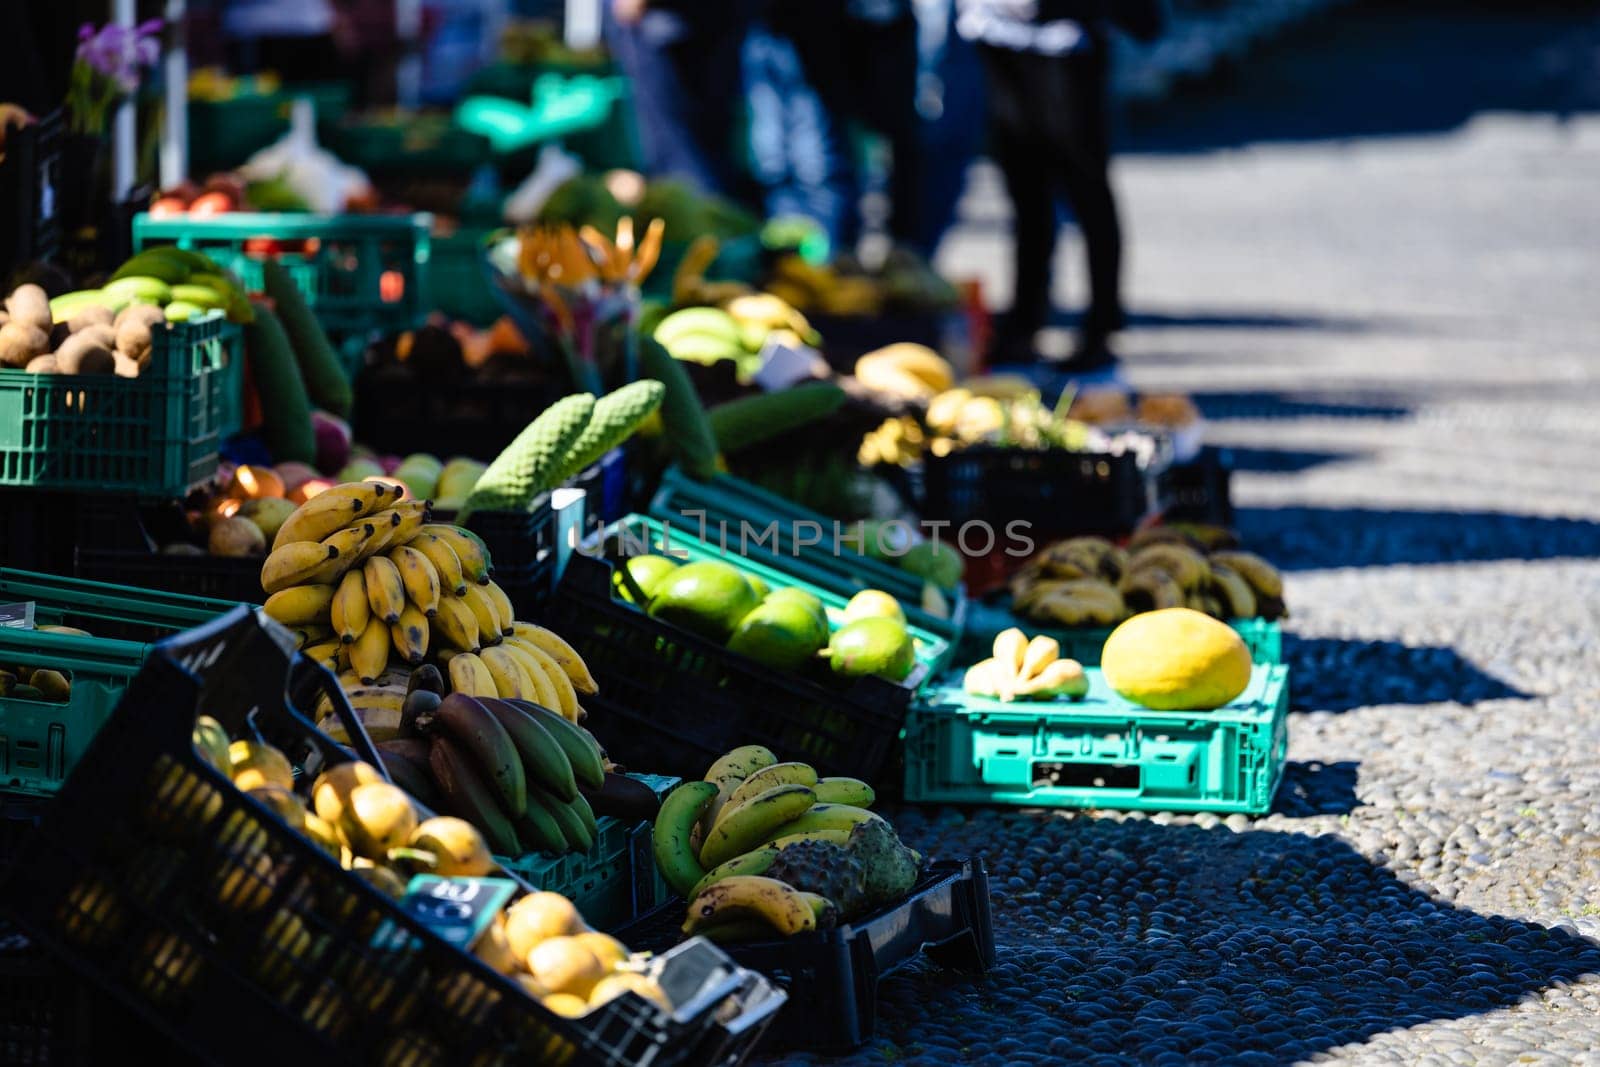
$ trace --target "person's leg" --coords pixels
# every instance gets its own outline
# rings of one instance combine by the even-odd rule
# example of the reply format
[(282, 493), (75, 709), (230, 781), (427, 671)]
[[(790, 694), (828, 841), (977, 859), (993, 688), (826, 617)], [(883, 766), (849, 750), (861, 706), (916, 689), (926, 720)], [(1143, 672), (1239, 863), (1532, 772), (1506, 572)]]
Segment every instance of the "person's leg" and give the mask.
[(1087, 255), (1090, 297), (1080, 328), (1079, 351), (1087, 354), (1103, 348), (1109, 336), (1125, 325), (1120, 293), (1122, 238), (1114, 195), (1109, 178), (1110, 149), (1107, 59), (1103, 47), (1059, 59), (1059, 88), (1051, 110), (1058, 120), (1055, 137), (1055, 164), (1084, 239)]
[(734, 163), (734, 128), (740, 114), (740, 54), (749, 24), (738, 16), (739, 6), (726, 4), (726, 17), (697, 24), (693, 35), (670, 51), (680, 81), (688, 95), (688, 130), (697, 147), (704, 168), (714, 182), (713, 191), (730, 195), (739, 183), (739, 169)]
[(852, 252), (860, 231), (859, 208), (860, 191), (854, 146), (849, 135), (848, 120), (854, 109), (854, 77), (848, 68), (842, 43), (845, 27), (843, 0), (821, 0), (806, 4), (776, 5), (772, 18), (775, 31), (792, 44), (808, 93), (796, 95), (795, 116), (809, 143), (804, 161), (804, 179), (819, 210), (825, 205), (833, 216), (825, 222), (836, 252)]
[(605, 3), (603, 28), (607, 47), (629, 79), (644, 168), (649, 176), (682, 179), (705, 191), (720, 191), (721, 181), (717, 167), (708, 160), (696, 135), (695, 105), (679, 71), (693, 66), (693, 57), (676, 34), (672, 18), (649, 13), (638, 23), (624, 26), (612, 17), (610, 5)]
[(900, 246), (917, 247), (921, 235), (920, 214), (923, 174), (922, 120), (917, 109), (918, 70), (917, 23), (910, 17), (887, 25), (849, 19), (844, 46), (846, 62), (856, 86), (854, 107), (862, 122), (888, 139), (892, 157), (889, 191), (891, 208), (888, 224), (889, 236)]
[(1056, 239), (1052, 170), (1044, 160), (1045, 147), (1037, 132), (1038, 56), (985, 46), (981, 50), (987, 75), (990, 124), (990, 152), (1002, 175), (1014, 212), (1014, 300), (997, 333), (992, 358), (1001, 361), (1018, 361), (1034, 357), (1033, 337), (1047, 322), (1050, 309), (1051, 265)]

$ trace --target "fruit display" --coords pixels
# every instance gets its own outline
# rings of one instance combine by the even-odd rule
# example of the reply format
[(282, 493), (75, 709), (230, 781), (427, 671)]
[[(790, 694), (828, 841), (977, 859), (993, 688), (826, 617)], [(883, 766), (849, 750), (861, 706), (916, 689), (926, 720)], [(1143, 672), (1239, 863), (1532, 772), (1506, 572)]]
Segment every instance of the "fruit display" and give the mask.
[(1225, 706), (1246, 690), (1254, 670), (1250, 650), (1235, 630), (1208, 615), (1183, 607), (1172, 607), (1137, 615), (1118, 626), (1107, 639), (1101, 657), (1101, 669), (1112, 690), (1132, 702), (1154, 710), (1209, 710)]
[(1088, 694), (1089, 682), (1083, 666), (1075, 660), (1061, 657), (1059, 642), (1045, 634), (1029, 639), (1020, 629), (1012, 628), (999, 633), (993, 642), (992, 656), (968, 668), (963, 676), (963, 688), (967, 693), (1008, 703), (1016, 699), (1041, 700), (1081, 699)]
[[(337, 858), (346, 870), (394, 900), (403, 898), (412, 874), (432, 874), (447, 878), (477, 878), (500, 873), (485, 837), (470, 823), (454, 816), (436, 816), (413, 792), (385, 780), (375, 767), (358, 759), (336, 764), (317, 774), (303, 796), (289, 759), (275, 747), (254, 739), (230, 739), (219, 722), (203, 714), (197, 718), (192, 741), (203, 758), (307, 840)], [(478, 957), (558, 1015), (578, 1017), (628, 990), (669, 1011), (674, 1007), (658, 984), (642, 973), (644, 963), (615, 939), (591, 929), (571, 901), (559, 893), (541, 891), (522, 894), (493, 918), (472, 949)], [(235, 836), (212, 877), (217, 904), (235, 912), (256, 912), (270, 906), (279, 877), (270, 852), (252, 846), (253, 836)], [(300, 957), (316, 950), (297, 908), (286, 904), (268, 924), (254, 977), (268, 985), (286, 985), (300, 968)], [(149, 804), (148, 818), (165, 829), (180, 815), (163, 780)]]
[(237, 283), (203, 255), (176, 249), (143, 251), (122, 265), (102, 288), (68, 292), (51, 299), (39, 285), (21, 284), (7, 296), (0, 320), (0, 367), (25, 370), (32, 373), (137, 377), (149, 366), (156, 331), (219, 308), (236, 320), (247, 320), (252, 312)]
[[(553, 631), (515, 619), (510, 601), (491, 579), (492, 563), (480, 540), (460, 527), (431, 523), (426, 501), (404, 498), (398, 485), (376, 480), (338, 485), (308, 500), (281, 524), (261, 571), (266, 614), (293, 630), (300, 650), (335, 673), (372, 740), (389, 745), (397, 768), (421, 789), (433, 786), (445, 808), (477, 825), (497, 852), (588, 850), (593, 840), (595, 815), (577, 785), (599, 793), (608, 785), (599, 744), (577, 724), (585, 717), (578, 698), (598, 689), (580, 655)], [(330, 706), (322, 706), (320, 726), (338, 739), (343, 730)]]
[(149, 207), (149, 214), (156, 218), (186, 217), (205, 218), (245, 211), (284, 212), (307, 212), (310, 206), (282, 180), (249, 181), (241, 174), (229, 171), (212, 174), (201, 183), (184, 181), (158, 192)]
[(1079, 537), (1051, 544), (1034, 557), (1010, 580), (1013, 611), (1021, 617), (1040, 624), (1067, 627), (1115, 625), (1128, 616), (1161, 609), (1186, 606), (1220, 619), (1279, 618), (1286, 616), (1281, 575), (1269, 562), (1254, 554), (1229, 547), (1206, 548), (1206, 544), (1223, 545), (1234, 543), (1226, 531), (1198, 527), (1188, 528), (1156, 527), (1136, 535), (1124, 549), (1101, 537)]
[(777, 295), (737, 282), (707, 282), (700, 273), (716, 258), (719, 248), (716, 238), (702, 234), (690, 246), (675, 272), (673, 302), (678, 309), (663, 314), (652, 328), (652, 336), (676, 358), (706, 366), (730, 360), (740, 381), (749, 381), (760, 365), (760, 354), (770, 343), (794, 349), (818, 346), (823, 339), (800, 311)]
[(778, 259), (765, 289), (802, 311), (843, 317), (868, 316), (896, 312), (923, 313), (954, 309), (960, 297), (956, 290), (915, 254), (905, 249), (895, 249), (878, 271), (869, 271), (851, 257), (840, 257), (828, 266), (817, 266), (794, 254)]
[(762, 581), (721, 560), (702, 560), (685, 563), (664, 555), (637, 555), (626, 558), (613, 577), (621, 598), (642, 605), (647, 613), (781, 671), (801, 671), (824, 659), (833, 673), (846, 677), (879, 676), (898, 682), (909, 676), (916, 665), (915, 645), (899, 603), (883, 591), (865, 590), (855, 595), (838, 618), (837, 627), (819, 597), (799, 587), (767, 588)]
[[(71, 671), (48, 665), (8, 663), (0, 667), (0, 698), (40, 701), (65, 704), (71, 700), (72, 682)], [(87, 631), (74, 627), (50, 624), (39, 624), (34, 627), (35, 631), (83, 637), (91, 636)]]
[(781, 762), (769, 749), (756, 745), (736, 749), (716, 760), (701, 781), (683, 783), (665, 798), (655, 824), (652, 842), (657, 865), (670, 887), (689, 903), (682, 932), (719, 941), (753, 941), (793, 936), (854, 919), (902, 899), (916, 883), (923, 857), (902, 844), (890, 823), (869, 809), (876, 798), (870, 785), (852, 778), (819, 777), (813, 768), (800, 762)]

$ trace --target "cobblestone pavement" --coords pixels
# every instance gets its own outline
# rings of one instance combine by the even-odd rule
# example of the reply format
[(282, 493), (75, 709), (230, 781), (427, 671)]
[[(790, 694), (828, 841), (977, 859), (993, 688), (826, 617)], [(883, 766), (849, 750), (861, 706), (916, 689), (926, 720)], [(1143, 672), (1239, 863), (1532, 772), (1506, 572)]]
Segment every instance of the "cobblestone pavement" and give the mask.
[[(908, 840), (935, 855), (983, 854), (992, 870), (1000, 967), (982, 981), (920, 965), (882, 982), (878, 1039), (848, 1062), (1600, 1064), (1600, 474), (1600, 297), (1600, 20), (1591, 14), (1500, 15), (1453, 6), (1438, 19), (1357, 11), (1288, 42), (1226, 86), (1176, 104), (1138, 131), (1118, 170), (1132, 244), (1127, 376), (1139, 388), (1193, 390), (1208, 416), (1211, 441), (1236, 449), (1239, 524), (1251, 545), (1290, 569), (1291, 765), (1272, 814), (1262, 819), (939, 809), (897, 811)], [(1004, 289), (1004, 213), (989, 174), (980, 171), (943, 265)], [(1082, 281), (1075, 247), (1062, 248), (1063, 302), (1070, 306)]]

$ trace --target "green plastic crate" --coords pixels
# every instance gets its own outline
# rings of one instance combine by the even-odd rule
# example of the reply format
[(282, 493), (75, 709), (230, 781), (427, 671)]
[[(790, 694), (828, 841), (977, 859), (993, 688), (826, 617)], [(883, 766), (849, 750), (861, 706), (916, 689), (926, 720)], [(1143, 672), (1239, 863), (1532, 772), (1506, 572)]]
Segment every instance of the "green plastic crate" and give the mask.
[[(1113, 627), (1052, 629), (1018, 618), (1008, 610), (978, 603), (971, 603), (964, 619), (966, 627), (961, 651), (975, 660), (987, 657), (994, 638), (1001, 631), (1013, 627), (1021, 628), (1028, 636), (1043, 635), (1054, 637), (1061, 644), (1061, 656), (1076, 659), (1085, 666), (1099, 666), (1102, 648)], [(1273, 665), (1282, 663), (1282, 626), (1278, 620), (1250, 618), (1230, 620), (1228, 624), (1239, 634), (1249, 648), (1255, 663)]]
[[(698, 539), (690, 530), (664, 524), (658, 520), (644, 515), (632, 514), (607, 527), (603, 535), (608, 546), (621, 545), (624, 552), (637, 554), (643, 547), (656, 554), (672, 553), (682, 563), (717, 560), (731, 564), (743, 574), (759, 577), (773, 590), (786, 587), (799, 587), (818, 597), (826, 609), (833, 627), (841, 625), (843, 611), (850, 597), (814, 580), (803, 566), (790, 566), (797, 561), (774, 557), (772, 562), (740, 554), (736, 532), (729, 537), (726, 548), (719, 541)], [(918, 666), (902, 684), (913, 689), (943, 669), (953, 654), (953, 645), (947, 636), (922, 626), (907, 613), (908, 628), (915, 644)]]
[(0, 370), (0, 486), (73, 491), (92, 490), (178, 498), (216, 473), (220, 442), (240, 426), (243, 370), (237, 340), (240, 332), (219, 311), (154, 332), (151, 362), (139, 377), (31, 374), (19, 369)]
[[(585, 854), (570, 854), (552, 857), (539, 852), (518, 858), (496, 857), (500, 864), (535, 887), (560, 893), (572, 900), (587, 922), (599, 929), (609, 929), (637, 918), (666, 899), (667, 893), (654, 864), (650, 823), (626, 823), (614, 817), (600, 817), (595, 847)], [(679, 782), (679, 778), (653, 775), (634, 775), (662, 798)]]
[(464, 176), (493, 159), (489, 139), (480, 134), (455, 126), (446, 115), (429, 114), (405, 118), (398, 123), (351, 119), (335, 124), (319, 124), (318, 138), (339, 159), (375, 177), (415, 178), (443, 178)]
[(210, 620), (234, 607), (230, 603), (16, 570), (0, 569), (0, 603), (35, 603), (35, 625), (72, 625), (96, 635), (91, 637), (0, 627), (0, 668), (23, 666), (60, 670), (71, 678), (72, 692), (65, 704), (0, 696), (0, 792), (53, 797), (108, 718), (154, 642)]
[(480, 326), (488, 326), (503, 314), (501, 304), (491, 290), (485, 267), (483, 243), (496, 230), (491, 227), (463, 227), (452, 234), (434, 239), (432, 248), (431, 295), (435, 307), (446, 315)]
[[(741, 479), (724, 475), (708, 481), (696, 481), (674, 467), (667, 471), (649, 507), (651, 516), (697, 535), (703, 527), (711, 537), (724, 530), (736, 553), (743, 522), (754, 532), (741, 548), (752, 557), (847, 598), (864, 589), (879, 589), (895, 597), (906, 611), (908, 622), (940, 636), (952, 655), (961, 638), (969, 606), (962, 587), (945, 593), (951, 614), (945, 619), (921, 609), (923, 580), (891, 564), (853, 553), (849, 544), (836, 553), (832, 544), (835, 521)], [(814, 523), (821, 532), (821, 543), (796, 547), (795, 523)], [(777, 522), (779, 535), (772, 545), (764, 537), (767, 525)], [(840, 524), (841, 536), (848, 536), (855, 528), (853, 524)], [(948, 665), (949, 656), (935, 665), (936, 670)], [(764, 536), (763, 544), (754, 544), (756, 535)]]
[(315, 251), (283, 253), (281, 261), (332, 340), (345, 352), (347, 364), (356, 365), (371, 335), (399, 332), (419, 325), (430, 310), (431, 215), (319, 215), (277, 213), (238, 213), (198, 218), (180, 217), (153, 218), (141, 212), (132, 223), (135, 250), (168, 243), (202, 252), (239, 276), (249, 290), (260, 290), (263, 279), (258, 255), (246, 251), (247, 242), (263, 240), (297, 244), (315, 239)]
[(914, 704), (906, 723), (904, 798), (914, 802), (1155, 811), (1267, 812), (1281, 780), (1288, 741), (1288, 666), (1257, 665), (1245, 693), (1225, 707), (1211, 711), (1154, 711), (1135, 706), (1109, 690), (1099, 669), (1089, 669), (1090, 694), (1081, 702), (1002, 702), (967, 695), (955, 681), (926, 691)]

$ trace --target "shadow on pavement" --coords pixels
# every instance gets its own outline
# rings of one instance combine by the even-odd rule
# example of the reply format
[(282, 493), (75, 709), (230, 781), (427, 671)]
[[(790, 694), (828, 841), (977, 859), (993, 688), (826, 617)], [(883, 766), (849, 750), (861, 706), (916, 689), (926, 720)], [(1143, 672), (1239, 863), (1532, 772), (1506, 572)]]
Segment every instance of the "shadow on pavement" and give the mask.
[[(1507, 1008), (1526, 995), (1600, 971), (1600, 944), (1534, 924), (1458, 908), (1414, 890), (1331, 834), (1318, 836), (1074, 818), (1022, 812), (980, 816), (984, 825), (965, 828), (990, 863), (999, 965), (985, 980), (963, 978), (925, 967), (893, 975), (880, 984), (879, 1037), (899, 1063), (1066, 1063), (1179, 1065), (1196, 1062), (1267, 1065), (1289, 1063), (1390, 1030)], [(937, 843), (913, 837), (931, 828), (922, 822), (906, 839), (921, 849)], [(870, 1046), (859, 1059), (883, 1062)]]
[(1361, 805), (1357, 792), (1359, 761), (1340, 761), (1332, 763), (1310, 761), (1286, 763), (1282, 782), (1272, 804), (1272, 812), (1299, 818), (1322, 814), (1346, 814)]
[(1284, 662), (1292, 666), (1290, 710), (1342, 712), (1370, 706), (1452, 703), (1470, 705), (1489, 700), (1528, 699), (1528, 695), (1479, 670), (1449, 647), (1408, 646), (1398, 642), (1305, 637), (1284, 634)]
[(1595, 557), (1600, 554), (1600, 523), (1579, 519), (1475, 511), (1411, 510), (1292, 506), (1277, 508), (1237, 508), (1235, 524), (1245, 544), (1286, 571), (1372, 566)]
[(1206, 419), (1276, 420), (1320, 418), (1400, 419), (1410, 416), (1415, 408), (1408, 403), (1398, 402), (1393, 396), (1374, 396), (1369, 394), (1309, 393), (1293, 394), (1281, 391), (1191, 392), (1193, 399)]
[(1600, 83), (1589, 74), (1600, 29), (1586, 5), (1473, 5), (1450, 0), (1406, 3), (1368, 1), (1317, 19), (1201, 87), (1132, 114), (1119, 144), (1123, 151), (1161, 153), (1197, 152), (1268, 142), (1297, 142), (1439, 133), (1457, 129), (1483, 112), (1539, 112), (1562, 116), (1600, 110)]
[(1366, 458), (1368, 453), (1263, 448), (1228, 445), (1224, 446), (1231, 468), (1236, 471), (1275, 473), (1298, 473), (1331, 463), (1346, 462)]

